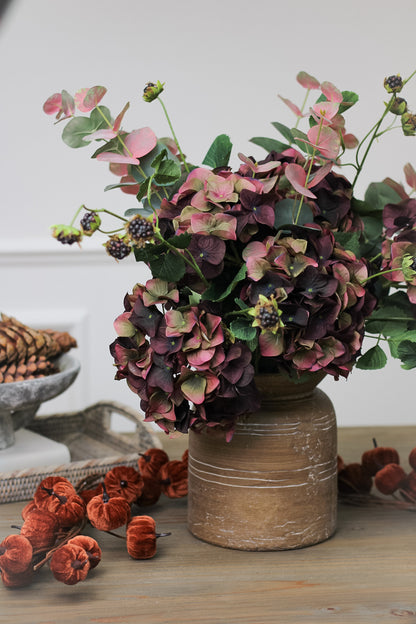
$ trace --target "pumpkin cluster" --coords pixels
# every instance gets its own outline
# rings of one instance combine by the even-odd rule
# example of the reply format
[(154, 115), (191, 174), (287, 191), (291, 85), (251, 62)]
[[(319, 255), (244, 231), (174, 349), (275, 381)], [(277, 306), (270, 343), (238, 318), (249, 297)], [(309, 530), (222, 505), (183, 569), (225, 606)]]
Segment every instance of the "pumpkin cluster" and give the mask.
[(386, 496), (394, 496), (407, 503), (416, 504), (416, 447), (411, 450), (408, 460), (411, 469), (408, 473), (400, 463), (399, 453), (395, 448), (378, 446), (374, 439), (374, 448), (364, 452), (361, 457), (361, 462), (356, 462), (345, 464), (342, 458), (338, 455), (338, 489), (340, 494), (345, 496), (357, 494), (364, 495), (369, 494), (374, 486), (377, 491)]
[[(166, 452), (154, 447), (139, 456), (137, 469), (132, 466), (116, 466), (103, 475), (92, 475), (75, 486), (63, 476), (49, 476), (42, 480), (37, 487), (32, 500), (27, 503), (22, 511), (22, 524), (18, 528), (20, 533), (8, 535), (0, 543), (0, 574), (4, 585), (11, 588), (28, 585), (37, 571), (48, 561), (53, 577), (69, 586), (85, 580), (90, 570), (96, 567), (101, 559), (101, 548), (95, 539), (81, 533), (88, 523), (97, 530), (110, 533), (125, 540), (128, 554), (135, 559), (148, 559), (156, 555), (156, 539), (171, 533), (157, 533), (155, 520), (147, 515), (137, 515), (135, 508), (154, 505), (163, 494), (170, 498), (179, 498), (187, 495), (187, 450), (180, 460), (170, 460)], [(118, 535), (111, 532), (124, 526), (126, 530), (126, 535)]]

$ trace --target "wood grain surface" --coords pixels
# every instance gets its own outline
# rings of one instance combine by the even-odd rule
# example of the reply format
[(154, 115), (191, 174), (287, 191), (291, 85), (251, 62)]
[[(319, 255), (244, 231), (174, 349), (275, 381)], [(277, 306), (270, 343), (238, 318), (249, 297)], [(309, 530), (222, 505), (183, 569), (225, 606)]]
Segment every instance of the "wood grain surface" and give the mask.
[[(155, 518), (158, 532), (170, 531), (173, 535), (159, 540), (157, 555), (152, 560), (136, 561), (129, 558), (123, 541), (89, 528), (88, 533), (98, 539), (103, 551), (102, 561), (82, 584), (66, 586), (54, 580), (46, 565), (30, 587), (12, 590), (0, 586), (0, 622), (6, 624), (69, 624), (81, 622), (91, 624), (317, 624), (416, 623), (416, 512), (380, 507), (359, 507), (339, 504), (338, 528), (333, 538), (318, 545), (299, 550), (272, 552), (245, 552), (209, 545), (192, 536), (186, 527), (186, 499), (174, 501), (163, 498), (158, 504), (145, 511)], [(416, 427), (376, 428), (340, 429), (339, 451), (346, 461), (358, 461), (363, 451), (371, 447), (372, 437), (376, 436), (380, 445), (393, 445), (400, 451), (405, 467), (408, 453), (416, 444)], [(18, 523), (24, 502), (0, 505), (0, 539), (12, 532), (10, 525)], [(181, 454), (186, 440), (165, 440), (172, 458)]]

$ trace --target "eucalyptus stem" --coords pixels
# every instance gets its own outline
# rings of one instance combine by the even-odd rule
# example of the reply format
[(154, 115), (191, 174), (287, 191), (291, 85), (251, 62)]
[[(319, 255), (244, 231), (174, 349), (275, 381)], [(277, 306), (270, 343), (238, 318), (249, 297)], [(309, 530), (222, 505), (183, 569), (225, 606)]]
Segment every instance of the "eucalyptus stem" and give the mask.
[(189, 168), (187, 164), (179, 143), (175, 133), (169, 116), (166, 108), (160, 96), (157, 98), (160, 103), (162, 107), (169, 126), (172, 133), (173, 138), (178, 149), (182, 162), (187, 173), (189, 173)]
[[(305, 97), (300, 110), (301, 110), (302, 115), (308, 98), (310, 93), (310, 89), (308, 88), (306, 92)], [(299, 116), (298, 115), (297, 120), (295, 125), (295, 129), (298, 127), (300, 120), (303, 117)]]

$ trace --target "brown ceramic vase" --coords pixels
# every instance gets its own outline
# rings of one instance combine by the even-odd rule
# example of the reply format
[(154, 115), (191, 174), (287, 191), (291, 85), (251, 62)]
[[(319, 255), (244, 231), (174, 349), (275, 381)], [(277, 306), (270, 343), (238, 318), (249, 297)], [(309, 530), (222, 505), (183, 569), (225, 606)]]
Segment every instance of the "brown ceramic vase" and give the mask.
[(226, 442), (224, 438), (202, 433), (189, 432), (189, 472), (188, 527), (195, 536), (209, 543), (235, 549), (259, 551), (295, 549), (312, 545), (325, 540), (334, 533), (336, 525), (337, 483), (337, 434), (335, 413), (331, 402), (325, 393), (316, 387), (323, 376), (312, 375), (302, 382), (294, 383), (275, 375), (258, 375), (255, 380), (262, 398), (260, 411), (238, 421), (232, 441)]

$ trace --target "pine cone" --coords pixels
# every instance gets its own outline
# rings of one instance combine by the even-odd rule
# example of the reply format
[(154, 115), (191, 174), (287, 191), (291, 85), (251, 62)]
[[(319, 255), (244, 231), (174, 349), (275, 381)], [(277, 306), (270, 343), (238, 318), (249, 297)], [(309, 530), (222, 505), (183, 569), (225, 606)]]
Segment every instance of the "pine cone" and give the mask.
[(61, 332), (49, 329), (45, 330), (35, 330), (25, 325), (14, 318), (1, 314), (0, 329), (0, 383), (6, 381), (13, 381), (42, 376), (56, 372), (56, 366), (49, 361), (77, 346), (75, 339), (68, 332)]
[(22, 381), (46, 376), (58, 372), (58, 369), (55, 363), (48, 360), (43, 356), (37, 358), (34, 354), (24, 363), (15, 363), (8, 365), (6, 364), (0, 367), (0, 383), (8, 383), (18, 381)]

